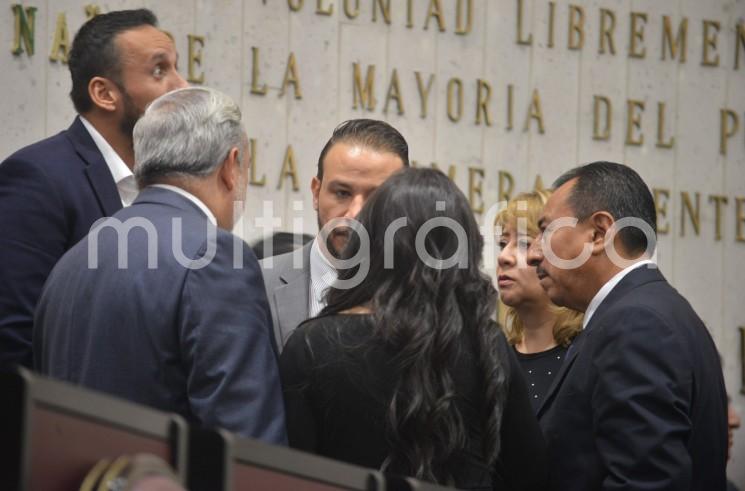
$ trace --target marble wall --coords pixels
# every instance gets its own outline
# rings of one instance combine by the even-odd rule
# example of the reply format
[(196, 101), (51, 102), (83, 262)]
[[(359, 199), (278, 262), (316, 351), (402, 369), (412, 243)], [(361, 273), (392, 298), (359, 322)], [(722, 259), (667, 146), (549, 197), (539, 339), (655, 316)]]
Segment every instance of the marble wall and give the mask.
[[(189, 71), (189, 36), (203, 36), (191, 46), (202, 62), (192, 61), (192, 75), (240, 100), (249, 135), (255, 142), (256, 183), (250, 187), (246, 215), (235, 231), (251, 240), (263, 235), (252, 220), (269, 202), (281, 220), (280, 229), (289, 230), (299, 221), (310, 234), (316, 231), (309, 186), (321, 148), (337, 123), (351, 117), (383, 118), (397, 127), (409, 141), (411, 158), (421, 165), (453, 166), (455, 178), (483, 219), (505, 193), (531, 189), (539, 175), (545, 186), (570, 166), (599, 159), (623, 162), (635, 168), (658, 193), (661, 212), (658, 260), (665, 275), (691, 302), (707, 324), (721, 350), (729, 390), (742, 415), (745, 411), (738, 326), (745, 326), (745, 308), (742, 301), (745, 264), (745, 0), (574, 0), (297, 0), (248, 0), (136, 1), (114, 0), (95, 4), (103, 11), (144, 6), (151, 8), (176, 41), (182, 74)], [(0, 156), (67, 127), (75, 114), (67, 95), (70, 83), (66, 64), (49, 58), (61, 13), (71, 38), (86, 18), (86, 1), (69, 0), (6, 2), (0, 10), (0, 87), (3, 91), (0, 106), (4, 130), (0, 135)], [(21, 41), (22, 52), (14, 55), (15, 4), (36, 8), (33, 56)], [(355, 102), (355, 65), (363, 87), (369, 67), (374, 65), (374, 104)], [(745, 437), (745, 429), (735, 439), (735, 459), (728, 472), (744, 487)], [(682, 22), (687, 22), (685, 47), (679, 44), (674, 59), (665, 36), (666, 17), (674, 39)], [(686, 195), (695, 209), (697, 194), (700, 201), (698, 232), (684, 205)], [(297, 191), (289, 171), (288, 147), (295, 159)], [(606, 139), (605, 103), (611, 102), (610, 129)], [(489, 250), (486, 268), (494, 269), (494, 249)], [(728, 132), (726, 155), (722, 150), (722, 135)], [(295, 75), (298, 83), (282, 83)], [(287, 70), (292, 58), (295, 70)]]

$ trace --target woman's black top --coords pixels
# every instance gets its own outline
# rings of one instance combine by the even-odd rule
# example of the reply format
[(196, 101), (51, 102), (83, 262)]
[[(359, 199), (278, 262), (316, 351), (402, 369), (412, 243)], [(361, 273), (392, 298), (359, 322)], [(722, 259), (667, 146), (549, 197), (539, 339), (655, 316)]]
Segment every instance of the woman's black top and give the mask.
[(537, 412), (546, 394), (563, 363), (568, 348), (560, 345), (546, 351), (536, 353), (526, 354), (514, 350), (520, 363), (527, 386), (529, 396), (534, 412)]
[[(392, 348), (373, 337), (374, 325), (372, 315), (332, 315), (311, 320), (301, 325), (290, 338), (281, 355), (280, 368), (285, 400), (288, 436), (291, 447), (369, 468), (379, 469), (389, 454), (390, 446), (386, 438), (386, 419), (388, 406), (399, 376), (397, 372)], [(544, 490), (546, 470), (545, 444), (528, 399), (526, 386), (514, 353), (500, 332), (502, 366), (506, 370), (508, 386), (500, 435), (501, 447), (500, 456), (495, 469), (488, 469), (484, 462), (481, 442), (484, 389), (472, 342), (463, 341), (463, 353), (451, 373), (457, 394), (455, 402), (467, 427), (468, 441), (466, 449), (456, 456), (454, 477), (456, 487), (468, 489)]]

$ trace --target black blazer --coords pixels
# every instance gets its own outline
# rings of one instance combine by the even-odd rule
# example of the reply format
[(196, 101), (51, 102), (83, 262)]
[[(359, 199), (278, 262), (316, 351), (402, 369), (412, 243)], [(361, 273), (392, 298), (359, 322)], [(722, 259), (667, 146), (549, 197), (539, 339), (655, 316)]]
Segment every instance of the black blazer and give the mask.
[[(395, 355), (387, 346), (371, 337), (374, 326), (371, 315), (334, 315), (310, 320), (298, 327), (289, 339), (280, 357), (280, 372), (283, 385), (289, 442), (292, 447), (370, 468), (380, 469), (390, 450), (385, 432), (388, 403), (399, 377), (392, 361)], [(457, 456), (458, 470), (454, 478), (458, 487), (474, 489), (527, 490), (544, 491), (546, 473), (545, 444), (530, 404), (521, 371), (514, 354), (504, 338), (500, 336), (503, 365), (508, 374), (508, 388), (501, 431), (501, 451), (497, 469), (490, 469), (484, 464), (481, 448), (481, 412), (483, 393), (482, 379), (469, 346), (451, 374), (457, 392), (455, 401), (466, 424), (469, 436), (468, 449)]]
[(727, 401), (719, 357), (711, 336), (688, 302), (667, 282), (658, 270), (642, 266), (625, 276), (600, 305), (584, 331), (576, 338), (565, 363), (537, 413), (549, 447), (551, 489), (576, 491), (593, 490), (724, 490), (726, 485)]
[(104, 159), (81, 120), (77, 118), (67, 130), (19, 150), (0, 164), (0, 223), (2, 227), (0, 240), (0, 367), (16, 363), (32, 368), (32, 351), (31, 340), (34, 310), (45, 281), (53, 267), (63, 254), (87, 234), (92, 224), (101, 217), (111, 215), (123, 207), (112, 176)]

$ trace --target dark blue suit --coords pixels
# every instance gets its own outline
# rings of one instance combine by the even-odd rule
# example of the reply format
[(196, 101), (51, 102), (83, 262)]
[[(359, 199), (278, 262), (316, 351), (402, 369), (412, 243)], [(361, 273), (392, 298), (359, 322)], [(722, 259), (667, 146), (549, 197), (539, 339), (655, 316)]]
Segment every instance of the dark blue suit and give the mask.
[[(283, 404), (271, 318), (258, 261), (248, 245), (231, 233), (217, 229), (210, 240), (207, 217), (192, 201), (168, 189), (145, 188), (132, 205), (116, 213), (104, 223), (126, 222), (131, 219), (152, 224), (149, 239), (143, 227), (121, 234), (123, 248), (113, 227), (93, 228), (89, 235), (64, 255), (50, 275), (39, 302), (34, 329), (35, 365), (42, 373), (167, 411), (177, 412), (192, 421), (210, 427), (221, 427), (240, 434), (282, 444), (286, 441)], [(97, 268), (89, 268), (90, 251), (98, 253)], [(198, 268), (201, 257), (213, 258)], [(120, 250), (127, 263), (120, 266)], [(98, 245), (90, 240), (97, 235)]]
[(538, 413), (549, 449), (551, 489), (576, 491), (603, 490), (724, 490), (727, 441), (727, 400), (718, 353), (708, 330), (686, 300), (670, 286), (659, 271), (642, 266), (625, 276), (599, 306), (586, 328), (575, 340), (564, 364)]
[(81, 121), (77, 118), (68, 130), (19, 150), (0, 164), (0, 223), (2, 227), (0, 240), (0, 367), (16, 363), (32, 367), (31, 336), (34, 310), (43, 285), (51, 269), (65, 252), (87, 234), (93, 222), (122, 208), (122, 203), (112, 176), (105, 161)]

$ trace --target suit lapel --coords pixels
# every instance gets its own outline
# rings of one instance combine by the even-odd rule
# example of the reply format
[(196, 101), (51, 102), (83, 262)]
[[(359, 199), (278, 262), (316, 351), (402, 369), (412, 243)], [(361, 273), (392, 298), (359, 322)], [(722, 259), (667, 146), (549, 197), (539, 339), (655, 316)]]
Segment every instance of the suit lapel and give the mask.
[(123, 206), (114, 180), (106, 162), (78, 116), (68, 130), (68, 135), (77, 153), (86, 164), (85, 173), (100, 206), (104, 216), (111, 216)]
[(291, 264), (280, 276), (281, 285), (274, 290), (274, 298), (281, 339), (281, 347), (285, 344), (290, 335), (299, 324), (308, 318), (309, 312), (308, 308), (309, 296), (310, 268), (310, 248), (313, 243), (312, 241), (302, 249), (303, 259), (303, 268), (294, 269)]
[(650, 268), (646, 266), (640, 266), (627, 274), (611, 291), (598, 307), (584, 330), (575, 338), (561, 367), (536, 413), (539, 419), (547, 409), (566, 376), (576, 358), (594, 327), (601, 322), (606, 311), (629, 291), (645, 283), (653, 281), (666, 281), (658, 268)]

